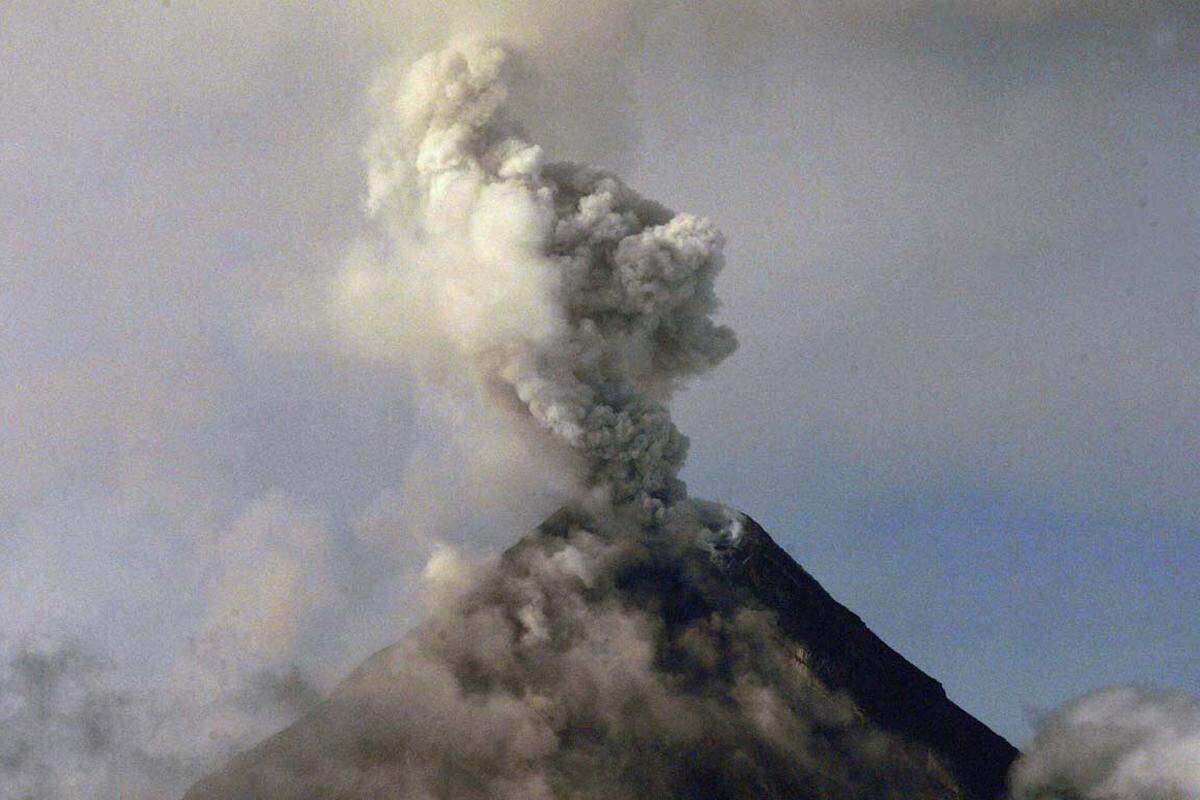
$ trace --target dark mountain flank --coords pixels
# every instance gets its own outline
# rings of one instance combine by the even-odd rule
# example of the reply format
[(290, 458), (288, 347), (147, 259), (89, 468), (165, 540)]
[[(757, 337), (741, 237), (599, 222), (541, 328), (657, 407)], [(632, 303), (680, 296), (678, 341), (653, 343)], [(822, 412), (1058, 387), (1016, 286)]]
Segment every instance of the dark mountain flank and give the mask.
[(809, 665), (830, 689), (845, 691), (868, 718), (878, 725), (926, 748), (944, 764), (969, 797), (994, 798), (1003, 794), (1008, 769), (1019, 753), (1010, 743), (948, 699), (943, 687), (876, 636), (859, 617), (834, 599), (754, 521), (747, 517), (747, 532), (751, 542), (742, 556), (729, 559), (724, 573), (732, 583), (746, 588), (760, 604), (776, 612), (782, 633), (809, 652)]
[(654, 537), (609, 538), (588, 534), (580, 516), (561, 511), (503, 555), (463, 596), (399, 642), (368, 659), (318, 709), (194, 786), (185, 800), (269, 800), (399, 798), (795, 798), (804, 800), (857, 798), (997, 800), (1018, 750), (949, 700), (940, 684), (876, 637), (857, 616), (835, 600), (751, 519), (725, 511), (725, 525), (706, 523)]

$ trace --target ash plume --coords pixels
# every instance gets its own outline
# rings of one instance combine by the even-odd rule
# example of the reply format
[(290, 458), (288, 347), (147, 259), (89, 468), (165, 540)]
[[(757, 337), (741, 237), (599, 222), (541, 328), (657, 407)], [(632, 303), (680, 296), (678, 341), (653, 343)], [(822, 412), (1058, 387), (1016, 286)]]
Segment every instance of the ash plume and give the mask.
[(613, 175), (597, 168), (547, 160), (509, 111), (510, 85), (518, 67), (502, 45), (472, 39), (429, 54), (406, 71), (386, 75), (379, 88), (385, 113), (368, 147), (370, 212), (388, 232), (386, 260), (369, 275), (351, 271), (346, 283), (353, 314), (356, 290), (383, 285), (400, 300), (391, 312), (403, 316), (404, 355), (425, 369), (473, 386), (487, 401), (532, 423), (549, 446), (567, 450), (575, 459), (580, 489), (630, 511), (644, 524), (658, 525), (687, 491), (678, 477), (688, 442), (673, 424), (665, 403), (679, 383), (716, 365), (737, 347), (732, 331), (711, 321), (717, 305), (712, 282), (722, 266), (723, 235), (707, 220), (641, 198)]
[(188, 800), (246, 797), (283, 800), (311, 797), (516, 798), (767, 797), (942, 798), (956, 791), (954, 778), (934, 756), (869, 722), (851, 698), (830, 690), (807, 664), (808, 655), (780, 632), (774, 615), (724, 578), (718, 565), (742, 544), (745, 520), (724, 506), (689, 499), (678, 475), (688, 447), (665, 405), (681, 382), (716, 365), (737, 346), (731, 330), (714, 324), (714, 279), (722, 264), (722, 236), (710, 222), (641, 198), (612, 174), (592, 167), (546, 160), (511, 113), (511, 94), (520, 66), (501, 44), (466, 39), (386, 75), (377, 89), (384, 113), (368, 149), (370, 212), (387, 234), (375, 260), (361, 252), (344, 279), (347, 318), (364, 342), (382, 344), (448, 389), (472, 391), (534, 450), (549, 450), (567, 459), (577, 491), (570, 509), (493, 562), (474, 567), (448, 548), (437, 551), (424, 572), (435, 605), (427, 619), (398, 644), (376, 655), (299, 725), (269, 740), (195, 788)]
[[(75, 171), (103, 201), (72, 230), (111, 227), (100, 242), (11, 214), (20, 242), (39, 240), (70, 286), (82, 275), (106, 290), (61, 293), (103, 308), (88, 356), (60, 371), (22, 371), (0, 397), (17, 434), (0, 496), (20, 498), (16, 518), (46, 502), (66, 508), (3, 540), (2, 598), (41, 628), (45, 608), (90, 607), (75, 625), (127, 661), (119, 667), (78, 642), (6, 646), (0, 663), (0, 796), (52, 800), (172, 798), (237, 751), (230, 785), (215, 777), (189, 796), (276, 800), (313, 797), (518, 798), (762, 797), (939, 798), (960, 795), (943, 762), (873, 723), (853, 699), (823, 682), (820, 659), (781, 635), (775, 616), (713, 570), (741, 552), (748, 520), (724, 507), (688, 499), (680, 474), (688, 448), (668, 409), (673, 392), (735, 351), (734, 334), (714, 321), (723, 239), (710, 222), (640, 197), (610, 171), (546, 158), (534, 139), (566, 156), (597, 151), (618, 161), (629, 132), (627, 55), (656, 11), (673, 8), (688, 40), (706, 35), (718, 58), (754, 52), (768, 36), (883, 35), (901, 52), (946, 11), (986, 32), (1018, 20), (1148, 15), (1164, 3), (1003, 2), (791, 4), (512, 1), (304, 6), (304, 25), (281, 24), (275, 6), (203, 13), (165, 37), (158, 16), (71, 14), (87, 46), (58, 46), (61, 10), (11, 26), (12, 52), (44, 40), (72, 60), (33, 58), (19, 100), (103, 123), (88, 140), (53, 115), (11, 154), (52, 164), (39, 180), (63, 187), (59, 214), (30, 203), (23, 171), (12, 195), (44, 219), (73, 221), (80, 188), (61, 176)], [(345, 106), (314, 104), (307, 85), (280, 93), (280, 84), (339, 63), (316, 83), (340, 97), (372, 56), (368, 42), (421, 48), (453, 30), (499, 30), (512, 47), (473, 37), (385, 71), (376, 88), (380, 119), (367, 147), (369, 212), (381, 235), (356, 247), (340, 280), (336, 322), (365, 351), (411, 365), (445, 393), (422, 396), (451, 420), (397, 493), (374, 494), (397, 466), (389, 457), (358, 458), (363, 439), (400, 461), (404, 414), (371, 416), (339, 429), (352, 381), (392, 402), (377, 373), (331, 370), (291, 337), (324, 339), (321, 299), (279, 300), (280, 289), (322, 272), (345, 241), (332, 212), (355, 173), (292, 168), (350, 148), (328, 130)], [(1159, 698), (1173, 709), (1147, 731), (1113, 713), (1099, 732), (1064, 722), (1021, 763), (1019, 788), (1110, 800), (1195, 785), (1173, 766), (1194, 753), (1191, 721), (1167, 736), (1180, 703)], [(510, 537), (564, 502), (572, 512), (553, 535), (535, 535), (498, 560), (475, 566), (444, 541), (481, 542), (483, 525)], [(407, 580), (432, 549), (423, 577), (432, 608), (425, 622), (320, 702), (346, 663), (394, 639), (415, 606)], [(35, 271), (21, 299), (58, 353), (62, 318), (41, 312), (51, 284)], [(197, 151), (234, 144), (256, 152), (252, 162), (196, 159)], [(326, 436), (254, 459), (231, 451), (268, 452), (309, 425)], [(171, 563), (135, 508), (184, 545)], [(306, 357), (285, 369), (259, 340), (274, 337)], [(317, 391), (294, 408), (275, 367)], [(312, 56), (274, 61), (264, 53), (309, 37)], [(84, 85), (47, 96), (46, 64)], [(145, 309), (163, 310), (136, 338), (152, 347), (122, 347)], [(174, 305), (228, 287), (230, 307)], [(245, 316), (259, 321), (228, 343), (212, 331)], [(135, 129), (171, 147), (129, 152)], [(145, 532), (94, 552), (113, 527)], [(1147, 763), (1165, 770), (1163, 779), (1123, 780)], [(191, 643), (166, 667), (147, 653)], [(245, 248), (256, 251), (227, 287), (226, 273)], [(94, 586), (119, 594), (124, 626), (105, 621), (117, 604)], [(301, 718), (314, 725), (254, 743)], [(50, 360), (19, 336), (12, 351)], [(137, 17), (137, 31), (96, 22)], [(216, 47), (228, 16), (239, 35)], [(180, 621), (173, 640), (151, 620)], [(133, 614), (129, 607), (161, 605), (155, 617)], [(290, 425), (265, 425), (255, 414), (270, 412)], [(225, 94), (223, 88), (254, 82), (254, 92)], [(123, 633), (149, 630), (140, 649)], [(117, 99), (140, 107), (124, 120)]]

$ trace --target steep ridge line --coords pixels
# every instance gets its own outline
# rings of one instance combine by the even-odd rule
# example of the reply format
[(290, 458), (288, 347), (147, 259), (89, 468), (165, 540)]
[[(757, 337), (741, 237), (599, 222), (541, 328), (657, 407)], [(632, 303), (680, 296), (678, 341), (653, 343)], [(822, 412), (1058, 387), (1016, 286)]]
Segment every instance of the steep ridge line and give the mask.
[[(857, 616), (835, 600), (751, 518), (735, 514), (741, 525), (724, 541), (647, 542), (647, 556), (625, 560), (615, 574), (615, 591), (625, 604), (652, 610), (668, 641), (680, 641), (699, 623), (714, 618), (733, 619), (746, 610), (770, 615), (774, 633), (828, 692), (848, 698), (864, 723), (893, 737), (915, 766), (919, 796), (949, 800), (997, 800), (1004, 794), (1007, 774), (1018, 750), (948, 699), (943, 687), (881, 640)], [(397, 692), (393, 670), (404, 652), (403, 641), (369, 657), (318, 709), (292, 726), (233, 759), (224, 769), (196, 784), (184, 800), (294, 800), (322, 798), (349, 800), (402, 795), (411, 761), (378, 733), (390, 729), (416, 698)], [(528, 557), (563, 551), (573, 531), (588, 527), (582, 517), (563, 509), (507, 551), (501, 558), (503, 570), (520, 572)], [(713, 777), (699, 773), (677, 781), (668, 796), (682, 798), (750, 798), (762, 795), (754, 785), (725, 784), (714, 794), (706, 782)], [(833, 773), (850, 769), (853, 797), (910, 797), (869, 774), (852, 775), (867, 762), (819, 764)], [(372, 765), (389, 783), (368, 787), (331, 776), (329, 765)], [(785, 796), (800, 800), (852, 796), (832, 786), (794, 784)], [(893, 776), (905, 781), (916, 774), (904, 766)], [(789, 772), (788, 764), (766, 761), (767, 768)], [(678, 666), (664, 662), (660, 666), (666, 675)], [(492, 796), (473, 787), (471, 796)]]

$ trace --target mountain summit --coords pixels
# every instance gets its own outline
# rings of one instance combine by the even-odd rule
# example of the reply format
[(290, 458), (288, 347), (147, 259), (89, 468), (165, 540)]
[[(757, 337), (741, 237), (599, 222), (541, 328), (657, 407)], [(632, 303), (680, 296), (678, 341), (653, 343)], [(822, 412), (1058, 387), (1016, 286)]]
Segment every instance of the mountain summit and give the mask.
[(602, 527), (575, 512), (559, 511), (446, 601), (431, 619), (363, 664), (318, 709), (194, 786), (184, 800), (268, 800), (400, 798), (876, 798), (994, 800), (1001, 796), (1017, 749), (948, 699), (941, 685), (894, 651), (829, 594), (749, 517), (707, 503), (695, 503), (691, 521), (650, 537), (609, 537), (592, 532)]

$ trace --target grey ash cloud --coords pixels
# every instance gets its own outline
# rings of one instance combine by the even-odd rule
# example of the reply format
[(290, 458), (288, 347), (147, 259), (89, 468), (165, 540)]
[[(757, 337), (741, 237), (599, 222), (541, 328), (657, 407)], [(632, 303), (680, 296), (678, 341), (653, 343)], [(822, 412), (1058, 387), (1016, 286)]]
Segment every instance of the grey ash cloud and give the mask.
[[(1197, 494), (1195, 447), (1194, 235), (1188, 218), (1192, 97), (1186, 62), (1197, 46), (1195, 12), (1176, 3), (993, 2), (687, 4), (447, 3), (196, 6), (131, 3), (96, 10), (18, 1), (0, 24), (0, 69), (7, 77), (0, 121), (0, 353), (9, 377), (0, 393), (0, 602), (4, 609), (0, 760), (4, 792), (40, 798), (158, 797), (305, 712), (345, 669), (421, 615), (420, 565), (446, 542), (486, 551), (582, 493), (593, 510), (630, 503), (661, 528), (688, 520), (680, 475), (687, 444), (667, 410), (671, 393), (733, 352), (733, 335), (712, 320), (724, 242), (712, 224), (643, 199), (611, 172), (554, 161), (560, 157), (664, 163), (672, 188), (680, 178), (663, 151), (639, 156), (626, 57), (673, 90), (655, 92), (653, 124), (750, 128), (745, 151), (713, 163), (702, 148), (683, 159), (704, 169), (681, 195), (727, 199), (741, 218), (723, 223), (750, 262), (721, 275), (732, 315), (755, 331), (738, 365), (684, 403), (707, 445), (701, 475), (744, 473), (766, 499), (799, 496), (779, 465), (810, 462), (806, 449), (770, 454), (800, 439), (881, 471), (883, 483), (963, 472), (1080, 504), (1109, 503), (1191, 520)], [(560, 608), (566, 578), (550, 576), (474, 612), (442, 610), (425, 632), (496, 616), (515, 653), (546, 652), (560, 663), (603, 648), (587, 626), (627, 633), (634, 652), (695, 646), (686, 670), (760, 641), (749, 623), (701, 621), (684, 643), (635, 608), (607, 617), (608, 599), (574, 617)], [(422, 62), (445, 103), (425, 95), (416, 127), (387, 116), (370, 149), (380, 243), (358, 225), (363, 182), (357, 154), (371, 124), (356, 86), (397, 47), (404, 53), (380, 84), (392, 112), (413, 57), (442, 40), (447, 16), (462, 33), (485, 27), (513, 41), (512, 51), (462, 48)], [(490, 286), (465, 273), (414, 299), (387, 261), (410, 246), (406, 203), (444, 199), (453, 240), (488, 239), (492, 262), (537, 263)], [(748, 91), (721, 82), (767, 41), (800, 42), (786, 80), (814, 87), (803, 107), (811, 127), (721, 104), (778, 88), (758, 79)], [(749, 709), (764, 676), (747, 666), (741, 706), (720, 709), (651, 673), (643, 696), (728, 722), (732, 741), (761, 723), (842, 718), (838, 701), (786, 699), (781, 718)], [(721, 65), (687, 97), (670, 51), (637, 61), (646, 21), (665, 10), (691, 56)], [(488, 693), (489, 680), (546, 687), (544, 675), (505, 668), (464, 644), (430, 669)], [(1027, 786), (1067, 773), (1085, 792), (1104, 792), (1103, 766), (1077, 767), (1046, 740), (1032, 750)], [(514, 313), (448, 314), (448, 295), (470, 304), (503, 287)], [(1108, 722), (1100, 738), (1141, 753), (1155, 737)], [(562, 775), (563, 762), (520, 739), (531, 775)], [(493, 709), (500, 720), (538, 733), (544, 721), (520, 704)], [(775, 130), (804, 131), (806, 151), (783, 165)], [(415, 361), (449, 399), (396, 374), (395, 361)], [(1129, 153), (1139, 182), (1131, 196), (1106, 160)], [(855, 488), (816, 461), (822, 488), (842, 502)], [(1042, 269), (1049, 254), (1067, 264), (1094, 245), (1106, 252), (1063, 274)], [(410, 261), (437, 277), (481, 259)], [(29, 647), (25, 635), (54, 628), (83, 638)], [(784, 272), (777, 252), (831, 269)], [(845, 56), (858, 83), (827, 85)], [(1062, 722), (1063, 739), (1091, 753), (1088, 736)], [(597, 663), (588, 673), (601, 686), (620, 665)], [(803, 208), (794, 243), (777, 236)], [(787, 192), (834, 179), (833, 191)], [(586, 712), (577, 696), (554, 708)]]

